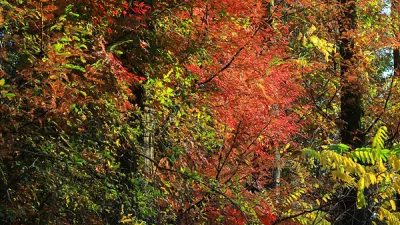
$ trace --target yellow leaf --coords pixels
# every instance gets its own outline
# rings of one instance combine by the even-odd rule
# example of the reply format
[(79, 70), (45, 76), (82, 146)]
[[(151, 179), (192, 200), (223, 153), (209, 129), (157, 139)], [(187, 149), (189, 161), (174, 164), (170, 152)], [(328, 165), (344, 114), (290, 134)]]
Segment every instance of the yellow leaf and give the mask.
[(395, 200), (390, 200), (390, 205), (391, 203), (392, 210), (396, 210), (396, 205), (394, 201)]
[(396, 159), (394, 159), (393, 165), (394, 163), (394, 168), (397, 172), (400, 168), (400, 160)]
[(121, 146), (120, 141), (120, 139), (117, 139), (115, 142), (116, 146), (119, 147)]
[(287, 144), (286, 144), (283, 150), (284, 151), (285, 151), (290, 147), (290, 143), (289, 143)]
[(317, 30), (317, 28), (313, 25), (308, 29), (307, 34), (307, 35), (311, 35), (313, 32)]
[(310, 41), (314, 46), (318, 47), (319, 45), (318, 44), (319, 40), (318, 37), (317, 37), (314, 35), (313, 35), (309, 37)]
[(373, 174), (369, 173), (369, 177), (370, 181), (371, 184), (375, 184), (376, 182), (376, 176)]
[(365, 186), (365, 182), (364, 177), (361, 177), (359, 181), (358, 182), (358, 187), (359, 191), (360, 191), (364, 190)]
[(120, 221), (122, 223), (129, 223), (133, 222), (133, 219), (128, 217), (124, 215)]
[(301, 32), (300, 32), (297, 38), (298, 42), (299, 41), (302, 39), (303, 35)]
[(356, 170), (357, 172), (360, 176), (365, 174), (366, 173), (364, 167), (358, 164), (357, 163)]
[(381, 158), (379, 160), (379, 170), (380, 172), (384, 172), (386, 169)]
[(366, 204), (366, 202), (364, 194), (363, 195), (363, 190), (361, 190), (359, 189), (357, 193), (357, 208), (359, 209), (365, 206)]
[(384, 219), (384, 215), (382, 211), (382, 209), (378, 211), (378, 216), (380, 221), (382, 221)]
[(304, 35), (302, 41), (302, 46), (306, 46), (307, 44), (307, 39)]

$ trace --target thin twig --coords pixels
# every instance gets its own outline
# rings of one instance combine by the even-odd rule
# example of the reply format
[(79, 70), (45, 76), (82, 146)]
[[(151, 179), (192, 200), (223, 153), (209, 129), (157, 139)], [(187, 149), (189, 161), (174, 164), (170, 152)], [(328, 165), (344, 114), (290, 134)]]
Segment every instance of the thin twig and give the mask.
[[(220, 164), (221, 161), (220, 160), (218, 165), (216, 177), (215, 179), (218, 180), (220, 174), (230, 154), (233, 150), (235, 146), (237, 138), (239, 134), (239, 132), (242, 122), (242, 120), (241, 119), (237, 127), (236, 131), (234, 135), (234, 138), (230, 148), (223, 161), (221, 165)], [(220, 158), (221, 160), (221, 157)]]

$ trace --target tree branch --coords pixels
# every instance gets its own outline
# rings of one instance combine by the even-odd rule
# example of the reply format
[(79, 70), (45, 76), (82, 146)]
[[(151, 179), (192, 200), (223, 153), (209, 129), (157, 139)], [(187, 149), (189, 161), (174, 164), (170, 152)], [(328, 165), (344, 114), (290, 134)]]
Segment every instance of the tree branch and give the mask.
[[(265, 22), (262, 22), (259, 26), (254, 32), (251, 36), (249, 40), (241, 47), (240, 47), (227, 63), (220, 69), (209, 77), (209, 78), (204, 81), (198, 83), (198, 85), (203, 85), (211, 81), (221, 73), (225, 70), (230, 67), (230, 66), (234, 61), (237, 56), (242, 52), (244, 48), (248, 46), (251, 41), (257, 34), (265, 24)], [(279, 2), (272, 13), (266, 19), (267, 22), (270, 21), (277, 10), (279, 8), (280, 4), (284, 3), (284, 0), (283, 0)]]

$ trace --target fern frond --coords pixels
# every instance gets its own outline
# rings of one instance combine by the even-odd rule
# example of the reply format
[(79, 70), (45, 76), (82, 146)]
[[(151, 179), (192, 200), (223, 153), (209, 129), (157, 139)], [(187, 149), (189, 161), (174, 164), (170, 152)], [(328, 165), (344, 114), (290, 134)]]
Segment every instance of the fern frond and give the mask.
[(338, 143), (340, 144), (335, 144), (329, 145), (328, 149), (331, 150), (335, 151), (336, 153), (341, 154), (344, 152), (348, 151), (350, 149), (349, 146), (348, 146), (344, 144)]
[(301, 188), (296, 191), (288, 195), (286, 199), (285, 198), (284, 206), (288, 206), (292, 205), (295, 201), (299, 200), (302, 195), (306, 193), (306, 190), (303, 188)]
[(384, 221), (389, 225), (395, 225), (400, 224), (400, 221), (398, 217), (397, 218), (398, 214), (395, 214), (386, 209), (382, 207), (378, 212), (378, 216), (379, 220)]
[(388, 136), (387, 131), (387, 127), (385, 126), (383, 126), (379, 128), (373, 140), (372, 144), (372, 148), (375, 149), (379, 149), (379, 150), (384, 148), (384, 142), (385, 140)]
[(375, 158), (373, 157), (372, 150), (371, 148), (358, 148), (349, 154), (351, 158), (355, 161), (360, 162), (360, 161), (364, 164), (370, 164), (374, 165), (375, 163)]
[(332, 151), (328, 150), (325, 150), (321, 152), (320, 162), (323, 167), (324, 168), (337, 169), (337, 173), (348, 173), (356, 175), (363, 175), (365, 174), (365, 170), (363, 166), (354, 161), (351, 157), (341, 155)]

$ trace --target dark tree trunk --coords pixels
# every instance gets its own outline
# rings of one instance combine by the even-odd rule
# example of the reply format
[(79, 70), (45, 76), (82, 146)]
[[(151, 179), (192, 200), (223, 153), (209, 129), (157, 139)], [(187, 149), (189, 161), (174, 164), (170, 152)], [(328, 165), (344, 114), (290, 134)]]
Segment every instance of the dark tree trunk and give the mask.
[(345, 33), (356, 28), (356, 20), (355, 1), (351, 0), (340, 0), (340, 5), (342, 8), (342, 16), (339, 21), (340, 27), (340, 35), (341, 37), (339, 41), (340, 54), (342, 58), (340, 69), (340, 73), (342, 85), (341, 104), (341, 113), (340, 118), (342, 122), (341, 128), (341, 135), (342, 143), (350, 145), (354, 148), (363, 146), (365, 140), (365, 136), (361, 129), (361, 118), (363, 113), (361, 101), (362, 97), (362, 90), (361, 83), (357, 76), (355, 69), (352, 63), (354, 56), (353, 50), (354, 44), (352, 38), (347, 36)]
[[(393, 50), (394, 70), (394, 77), (395, 75), (397, 79), (398, 78), (400, 77), (400, 49), (398, 48)], [(400, 2), (396, 1), (393, 1), (392, 4), (392, 10), (391, 8), (392, 15), (400, 13), (399, 6), (399, 4)], [(397, 193), (396, 196), (396, 210), (399, 211), (400, 211), (400, 194)]]
[[(393, 50), (394, 66), (394, 76), (399, 77), (400, 77), (400, 51), (398, 48)], [(400, 211), (400, 195), (398, 192), (396, 195), (396, 211)]]
[[(353, 148), (355, 148), (363, 146), (365, 142), (365, 135), (361, 129), (361, 119), (363, 114), (362, 103), (362, 86), (353, 63), (355, 59), (354, 52), (354, 43), (352, 38), (346, 32), (356, 29), (356, 6), (354, 0), (339, 0), (339, 4), (341, 11), (341, 15), (339, 19), (340, 33), (340, 37), (338, 45), (340, 50), (341, 61), (340, 66), (340, 75), (342, 87), (341, 94), (341, 112), (340, 117), (341, 123), (340, 127), (342, 143), (349, 145)], [(369, 224), (371, 215), (367, 208), (357, 209), (357, 190), (352, 189), (343, 191), (343, 194), (347, 194), (339, 208), (336, 220), (334, 224)]]

